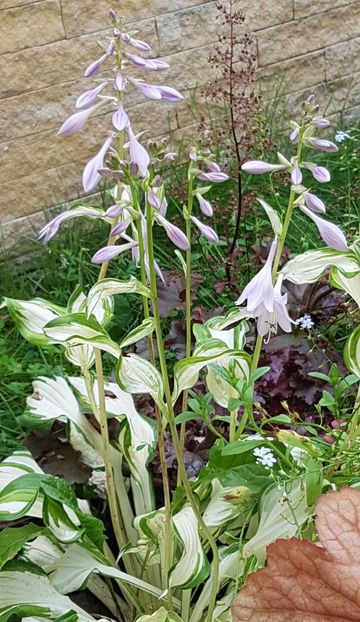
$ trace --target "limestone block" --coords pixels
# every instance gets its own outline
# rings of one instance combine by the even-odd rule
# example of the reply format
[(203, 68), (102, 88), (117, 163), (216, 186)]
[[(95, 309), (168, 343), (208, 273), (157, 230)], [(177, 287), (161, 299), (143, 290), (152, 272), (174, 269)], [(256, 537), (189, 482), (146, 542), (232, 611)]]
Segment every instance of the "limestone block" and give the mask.
[[(306, 16), (319, 13), (323, 11), (329, 11), (329, 10), (349, 4), (352, 0), (318, 0), (315, 2), (312, 0), (295, 0), (294, 8), (295, 12), (295, 19), (306, 17)], [(319, 15), (320, 21), (322, 19)]]
[(0, 54), (8, 53), (35, 46), (39, 46), (62, 39), (65, 35), (61, 15), (61, 10), (59, 0), (44, 0), (35, 3), (8, 9), (1, 12), (0, 25)]
[[(174, 12), (157, 17), (157, 22), (161, 54), (167, 54), (174, 53), (191, 48), (197, 48), (218, 40), (218, 35), (229, 30), (223, 27), (221, 17), (216, 7), (217, 1), (212, 1), (192, 8)], [(260, 28), (264, 28), (293, 19), (293, 9), (292, 0), (280, 0), (275, 3), (263, 0), (259, 3), (252, 0), (244, 0), (241, 4), (241, 9), (246, 15), (245, 27), (249, 30), (256, 30)]]
[(257, 76), (260, 81), (261, 93), (265, 100), (279, 92), (285, 94), (316, 85), (325, 80), (326, 76), (325, 71), (325, 50), (303, 55), (289, 61), (274, 64), (259, 68)]
[(108, 12), (110, 8), (116, 9), (120, 5), (118, 12), (126, 17), (127, 21), (131, 23), (131, 28), (133, 22), (172, 11), (188, 8), (204, 3), (205, 0), (122, 0), (122, 2), (107, 0), (83, 0), (74, 2), (74, 0), (62, 0), (63, 15), (66, 32), (67, 37), (71, 37), (105, 28), (109, 26)]
[(318, 15), (313, 15), (300, 20), (289, 22), (257, 32), (259, 56), (259, 65), (263, 66), (278, 62), (310, 52), (339, 42), (348, 40), (360, 35), (360, 2), (354, 2), (349, 5), (321, 13), (321, 23)]
[(326, 67), (326, 75), (328, 80), (334, 79), (340, 76), (348, 75), (360, 71), (360, 37), (357, 37), (351, 40), (330, 46), (325, 49)]

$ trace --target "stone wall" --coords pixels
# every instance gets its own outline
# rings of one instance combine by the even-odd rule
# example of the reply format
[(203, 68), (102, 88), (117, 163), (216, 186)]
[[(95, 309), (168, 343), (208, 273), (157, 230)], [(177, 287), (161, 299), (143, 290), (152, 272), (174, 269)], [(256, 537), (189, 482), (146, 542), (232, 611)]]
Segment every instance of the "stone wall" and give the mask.
[[(10, 245), (13, 235), (32, 224), (37, 229), (44, 217), (42, 209), (79, 197), (82, 166), (103, 140), (107, 119), (100, 114), (89, 122), (88, 131), (67, 139), (57, 137), (57, 127), (72, 111), (77, 94), (88, 86), (88, 82), (81, 78), (85, 66), (98, 55), (96, 39), (104, 34), (108, 27), (107, 10), (119, 6), (131, 24), (152, 46), (154, 55), (159, 55), (171, 64), (171, 69), (160, 77), (186, 94), (186, 101), (177, 106), (158, 107), (156, 102), (142, 102), (134, 97), (132, 104), (132, 120), (136, 129), (150, 128), (150, 135), (159, 136), (167, 126), (177, 134), (191, 129), (193, 121), (189, 104), (193, 90), (207, 82), (212, 73), (206, 60), (218, 35), (216, 2), (211, 0), (89, 0), (0, 0), (0, 223), (5, 241)], [(294, 105), (313, 89), (328, 105), (329, 114), (344, 110), (345, 119), (360, 117), (360, 1), (336, 0), (243, 0), (241, 7), (247, 16), (247, 28), (255, 33), (262, 92), (265, 100), (270, 99), (281, 76), (284, 91), (289, 94)], [(27, 215), (37, 213), (37, 217), (29, 219)]]

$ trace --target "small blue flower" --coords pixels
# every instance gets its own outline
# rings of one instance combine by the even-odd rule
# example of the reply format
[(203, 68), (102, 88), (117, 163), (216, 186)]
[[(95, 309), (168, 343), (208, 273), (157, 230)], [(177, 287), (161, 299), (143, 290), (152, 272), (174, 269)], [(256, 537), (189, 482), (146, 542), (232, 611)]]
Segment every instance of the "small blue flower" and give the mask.
[(350, 138), (350, 135), (347, 133), (341, 130), (337, 130), (335, 137), (335, 141), (339, 143), (340, 143)]

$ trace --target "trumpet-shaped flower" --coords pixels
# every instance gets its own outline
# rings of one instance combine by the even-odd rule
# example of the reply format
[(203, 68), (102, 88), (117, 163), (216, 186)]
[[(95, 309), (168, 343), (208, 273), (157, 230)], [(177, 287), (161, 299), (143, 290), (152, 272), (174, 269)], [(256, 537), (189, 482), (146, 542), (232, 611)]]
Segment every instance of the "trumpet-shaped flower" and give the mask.
[(273, 164), (269, 163), (259, 160), (255, 160), (253, 161), (249, 161), (243, 164), (241, 167), (242, 170), (250, 174), (262, 174), (286, 169), (288, 166), (284, 164)]
[(81, 130), (84, 126), (92, 112), (105, 103), (105, 100), (96, 105), (85, 109), (80, 110), (76, 112), (66, 119), (60, 128), (58, 134), (62, 136), (69, 136)]
[(338, 226), (317, 216), (313, 211), (304, 206), (300, 206), (300, 208), (305, 214), (311, 218), (317, 227), (319, 231), (321, 237), (328, 246), (336, 250), (341, 251), (349, 251), (346, 239), (344, 234)]
[(84, 170), (83, 175), (83, 187), (85, 192), (89, 192), (95, 188), (101, 179), (101, 175), (98, 173), (99, 169), (103, 168), (105, 156), (110, 146), (113, 139), (113, 135), (111, 135), (104, 143), (99, 151), (87, 164)]
[(119, 102), (117, 108), (117, 110), (113, 113), (112, 118), (112, 122), (115, 129), (119, 131), (119, 132), (124, 130), (127, 126), (129, 121), (127, 113), (125, 111), (121, 102)]
[(277, 238), (272, 243), (268, 257), (264, 266), (253, 278), (247, 285), (235, 304), (240, 305), (247, 300), (246, 308), (252, 315), (256, 310), (263, 309), (271, 313), (273, 312), (274, 304), (274, 289), (272, 279), (272, 264), (275, 256), (277, 245)]
[(134, 134), (129, 123), (127, 130), (129, 136), (129, 140), (130, 158), (131, 162), (137, 166), (139, 173), (142, 178), (147, 178), (149, 174), (148, 167), (150, 163), (150, 158), (148, 153), (144, 147), (139, 143)]
[(80, 206), (63, 212), (54, 218), (41, 229), (38, 238), (40, 240), (45, 244), (49, 242), (58, 232), (61, 225), (69, 220), (83, 216), (92, 219), (103, 218), (105, 214), (97, 208), (93, 208), (86, 206)]
[(287, 309), (287, 294), (281, 295), (281, 288), (283, 279), (283, 275), (281, 273), (278, 278), (275, 286), (273, 289), (273, 308), (272, 312), (262, 309), (254, 310), (254, 316), (257, 317), (257, 329), (260, 336), (270, 338), (271, 334), (277, 334), (278, 325), (286, 332), (291, 332), (291, 326), (293, 322), (289, 316)]
[(86, 109), (94, 105), (96, 101), (97, 97), (102, 90), (107, 86), (108, 82), (104, 80), (100, 85), (81, 94), (78, 98), (75, 105), (76, 109), (81, 110)]
[(84, 73), (85, 78), (86, 77), (91, 77), (97, 74), (100, 70), (103, 64), (107, 59), (109, 54), (105, 53), (105, 54), (101, 56), (101, 57), (90, 64), (86, 69)]

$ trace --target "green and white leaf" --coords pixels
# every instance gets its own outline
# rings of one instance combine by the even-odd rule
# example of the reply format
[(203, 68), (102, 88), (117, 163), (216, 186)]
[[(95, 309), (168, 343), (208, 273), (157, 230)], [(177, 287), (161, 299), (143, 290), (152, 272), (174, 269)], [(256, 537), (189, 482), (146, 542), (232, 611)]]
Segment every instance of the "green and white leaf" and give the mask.
[(266, 213), (268, 217), (272, 227), (275, 236), (280, 237), (282, 230), (282, 223), (278, 214), (269, 204), (262, 199), (258, 198), (258, 201)]
[(13, 520), (19, 515), (24, 515), (34, 518), (42, 518), (42, 500), (38, 498), (38, 486), (34, 484), (32, 488), (27, 488), (23, 491), (20, 486), (18, 491), (15, 490), (13, 495), (9, 498), (2, 496), (3, 491), (13, 482), (25, 475), (32, 474), (43, 474), (43, 472), (27, 450), (25, 450), (15, 452), (0, 463), (0, 515), (4, 521)]
[(44, 299), (38, 298), (28, 301), (5, 298), (4, 301), (11, 317), (15, 323), (19, 331), (24, 338), (32, 344), (40, 346), (49, 345), (52, 341), (44, 332), (44, 326), (49, 322), (57, 318), (62, 314), (66, 313), (66, 309), (50, 303)]
[(68, 423), (69, 439), (74, 449), (81, 453), (83, 461), (94, 469), (103, 465), (101, 437), (82, 412), (79, 403), (69, 385), (63, 377), (52, 379), (40, 376), (33, 384), (34, 394), (27, 398), (27, 407), (25, 413), (26, 418), (30, 417), (35, 424), (47, 421), (51, 423), (58, 420)]
[(160, 374), (156, 368), (149, 362), (136, 354), (130, 353), (125, 356), (121, 356), (118, 363), (117, 372), (117, 378), (120, 385), (125, 391), (131, 394), (142, 394), (149, 393), (158, 405), (163, 406), (163, 382)]
[(121, 348), (113, 341), (105, 330), (94, 317), (87, 318), (85, 313), (75, 313), (62, 316), (48, 323), (44, 328), (45, 334), (51, 338), (53, 342), (64, 344), (70, 346), (89, 344), (96, 348), (100, 349), (109, 353), (117, 359), (121, 353)]
[(87, 314), (90, 316), (103, 299), (111, 299), (114, 295), (134, 293), (139, 294), (148, 298), (151, 298), (151, 294), (150, 290), (134, 277), (131, 275), (128, 281), (123, 281), (115, 279), (103, 279), (96, 283), (91, 289), (87, 297)]
[(152, 334), (155, 328), (155, 322), (154, 318), (147, 318), (149, 319), (144, 319), (140, 325), (134, 329), (122, 340), (120, 344), (121, 348), (124, 348), (136, 343), (142, 339), (147, 337)]
[(78, 606), (69, 598), (61, 594), (52, 586), (47, 577), (29, 572), (16, 570), (12, 571), (4, 571), (0, 572), (0, 619), (4, 620), (13, 615), (18, 615), (22, 619), (28, 616), (39, 618), (44, 618), (54, 620), (72, 611), (76, 613), (78, 622), (94, 622), (94, 618), (89, 614)]
[(336, 267), (344, 273), (350, 275), (359, 273), (359, 265), (354, 254), (350, 252), (340, 252), (329, 248), (325, 248), (320, 250), (310, 251), (297, 256), (293, 259), (286, 263), (282, 269), (282, 273), (285, 279), (297, 284), (312, 283), (318, 280), (325, 270), (331, 267)]
[(360, 326), (358, 326), (351, 334), (346, 343), (344, 350), (344, 360), (346, 365), (348, 369), (360, 379)]
[(170, 574), (170, 587), (179, 587), (182, 589), (190, 589), (195, 587), (202, 583), (207, 577), (210, 570), (210, 566), (201, 544), (198, 521), (191, 507), (185, 505), (173, 518), (173, 525), (183, 548), (181, 557), (172, 570)]
[(155, 612), (151, 614), (145, 614), (141, 615), (136, 618), (135, 622), (182, 622), (182, 619), (174, 612), (166, 610), (163, 606)]
[(360, 267), (358, 273), (353, 275), (349, 277), (344, 274), (339, 270), (333, 267), (330, 274), (330, 282), (332, 286), (344, 291), (353, 298), (353, 299), (357, 304), (360, 308)]
[(88, 299), (79, 285), (77, 287), (71, 296), (68, 302), (68, 314), (77, 313), (85, 313), (88, 317), (92, 315), (105, 329), (110, 322), (113, 314), (113, 299), (110, 297), (100, 298), (92, 307), (91, 312), (88, 311)]
[(219, 528), (225, 526), (239, 515), (239, 507), (235, 504), (227, 500), (226, 496), (235, 491), (235, 487), (224, 487), (216, 477), (211, 483), (211, 496), (203, 515), (203, 520), (208, 527), (215, 531)]

